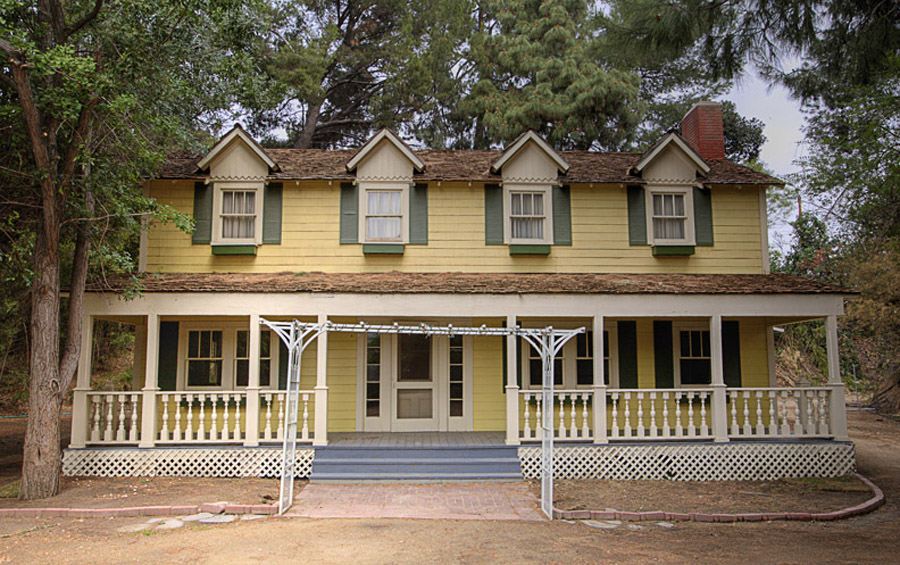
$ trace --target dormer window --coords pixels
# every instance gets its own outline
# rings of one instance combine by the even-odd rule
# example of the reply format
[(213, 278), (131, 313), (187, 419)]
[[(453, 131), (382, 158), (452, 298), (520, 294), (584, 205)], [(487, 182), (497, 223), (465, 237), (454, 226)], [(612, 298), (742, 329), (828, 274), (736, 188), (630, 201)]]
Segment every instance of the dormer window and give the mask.
[(521, 187), (503, 187), (506, 194), (505, 203), (507, 230), (510, 244), (542, 244), (551, 243), (553, 230), (551, 225), (552, 209), (550, 186), (542, 187), (525, 186)]
[(647, 215), (651, 245), (657, 246), (678, 245), (694, 245), (693, 205), (691, 196), (692, 192), (691, 187), (648, 188), (649, 194), (647, 200)]
[(256, 190), (222, 190), (221, 195), (222, 200), (221, 211), (221, 219), (222, 231), (221, 236), (223, 240), (255, 240), (256, 226)]
[(403, 231), (403, 192), (399, 190), (366, 190), (365, 235), (366, 241), (377, 242), (401, 242)]

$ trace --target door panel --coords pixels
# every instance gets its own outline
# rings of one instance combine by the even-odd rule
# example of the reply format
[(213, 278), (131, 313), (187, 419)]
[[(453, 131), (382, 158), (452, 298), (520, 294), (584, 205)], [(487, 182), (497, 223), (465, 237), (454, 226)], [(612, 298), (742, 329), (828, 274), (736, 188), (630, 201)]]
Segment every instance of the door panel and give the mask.
[(436, 402), (438, 395), (435, 389), (436, 378), (433, 369), (433, 339), (427, 336), (412, 334), (398, 334), (397, 339), (397, 369), (394, 380), (394, 403), (391, 430), (396, 431), (438, 431), (438, 413)]

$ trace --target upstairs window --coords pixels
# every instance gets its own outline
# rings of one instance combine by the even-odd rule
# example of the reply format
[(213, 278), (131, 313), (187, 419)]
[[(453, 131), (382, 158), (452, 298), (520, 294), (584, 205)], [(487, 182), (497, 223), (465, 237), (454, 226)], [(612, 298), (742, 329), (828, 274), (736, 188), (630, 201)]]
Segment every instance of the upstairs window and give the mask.
[(691, 188), (680, 190), (651, 191), (648, 200), (648, 211), (650, 230), (650, 235), (653, 245), (694, 245), (694, 233), (692, 213)]
[(256, 199), (256, 191), (250, 190), (222, 190), (221, 195), (221, 240), (254, 240), (256, 236), (257, 210)]
[(551, 206), (550, 187), (539, 189), (520, 190), (515, 188), (506, 190), (506, 215), (508, 243), (513, 244), (543, 244), (552, 243)]
[(365, 205), (364, 214), (365, 241), (372, 242), (402, 242), (404, 230), (404, 196), (402, 190), (370, 190), (365, 190)]

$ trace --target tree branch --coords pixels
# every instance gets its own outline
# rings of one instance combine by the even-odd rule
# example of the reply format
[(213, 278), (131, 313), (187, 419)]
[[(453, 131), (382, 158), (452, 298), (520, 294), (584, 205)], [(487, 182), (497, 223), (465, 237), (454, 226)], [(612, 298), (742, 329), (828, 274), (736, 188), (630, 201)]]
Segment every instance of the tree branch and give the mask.
[(96, 0), (92, 10), (73, 25), (68, 28), (65, 35), (66, 39), (70, 36), (76, 33), (96, 18), (100, 11), (104, 3), (104, 0)]

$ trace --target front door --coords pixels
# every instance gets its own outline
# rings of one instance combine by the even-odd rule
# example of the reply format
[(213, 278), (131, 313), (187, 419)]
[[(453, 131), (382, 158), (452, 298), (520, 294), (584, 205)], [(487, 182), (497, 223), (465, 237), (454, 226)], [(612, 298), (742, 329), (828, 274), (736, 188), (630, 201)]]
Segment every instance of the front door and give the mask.
[(396, 369), (393, 373), (391, 398), (392, 402), (391, 431), (437, 431), (439, 419), (439, 393), (437, 373), (434, 369), (435, 362), (434, 337), (414, 334), (400, 334), (396, 336), (397, 360)]

